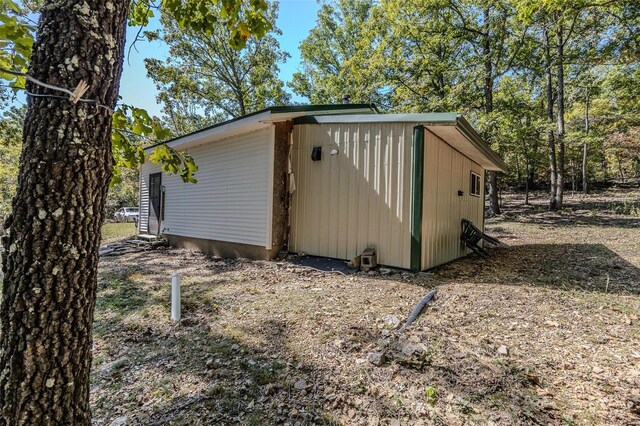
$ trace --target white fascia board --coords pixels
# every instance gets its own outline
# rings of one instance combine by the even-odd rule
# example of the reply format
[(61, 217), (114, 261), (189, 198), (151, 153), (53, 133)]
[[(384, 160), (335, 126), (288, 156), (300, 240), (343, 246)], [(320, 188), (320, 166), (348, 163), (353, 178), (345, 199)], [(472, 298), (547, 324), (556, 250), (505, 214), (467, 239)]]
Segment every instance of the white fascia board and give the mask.
[[(266, 111), (262, 113), (254, 115), (235, 121), (198, 132), (192, 133), (168, 142), (166, 145), (175, 149), (184, 149), (217, 140), (256, 130), (270, 125), (269, 120), (271, 116), (271, 111)], [(144, 148), (147, 153), (151, 152), (155, 146)]]

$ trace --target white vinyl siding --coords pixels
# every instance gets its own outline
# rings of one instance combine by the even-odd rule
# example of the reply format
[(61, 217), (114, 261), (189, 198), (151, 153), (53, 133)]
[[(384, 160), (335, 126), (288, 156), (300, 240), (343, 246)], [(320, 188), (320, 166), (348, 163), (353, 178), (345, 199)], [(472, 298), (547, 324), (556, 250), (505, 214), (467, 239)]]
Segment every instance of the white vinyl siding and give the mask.
[[(270, 147), (270, 133), (274, 132), (270, 126), (259, 130), (225, 139), (214, 141), (188, 149), (199, 169), (195, 176), (197, 184), (184, 183), (179, 176), (162, 174), (162, 184), (165, 189), (164, 221), (161, 225), (162, 233), (180, 236), (247, 244), (266, 247), (267, 239), (269, 207), (268, 202), (269, 193)], [(159, 167), (145, 163), (142, 168), (142, 182), (148, 180), (149, 174), (159, 171)], [(148, 217), (148, 194), (140, 201), (140, 217)], [(141, 194), (146, 186), (141, 183)]]

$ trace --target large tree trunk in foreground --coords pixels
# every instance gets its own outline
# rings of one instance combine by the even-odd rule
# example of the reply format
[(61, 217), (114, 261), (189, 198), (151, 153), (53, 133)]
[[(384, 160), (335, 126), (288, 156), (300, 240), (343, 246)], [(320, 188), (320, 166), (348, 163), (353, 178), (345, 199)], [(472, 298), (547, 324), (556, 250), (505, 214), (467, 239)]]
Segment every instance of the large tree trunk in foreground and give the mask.
[[(91, 421), (89, 402), (89, 377), (91, 362), (91, 334), (96, 291), (100, 230), (112, 166), (111, 143), (111, 111), (86, 103), (72, 104), (69, 100), (46, 97), (31, 97), (25, 122), (21, 163), (16, 197), (13, 203), (13, 212), (6, 222), (9, 234), (3, 241), (7, 250), (3, 256), (4, 279), (0, 315), (0, 425), (52, 424), (57, 425), (89, 425)], [(48, 2), (43, 8), (29, 74), (42, 81), (73, 90), (81, 79), (90, 85), (84, 96), (111, 107), (115, 105), (122, 66), (128, 0), (88, 1)], [(28, 90), (35, 93), (61, 94), (29, 83)]]

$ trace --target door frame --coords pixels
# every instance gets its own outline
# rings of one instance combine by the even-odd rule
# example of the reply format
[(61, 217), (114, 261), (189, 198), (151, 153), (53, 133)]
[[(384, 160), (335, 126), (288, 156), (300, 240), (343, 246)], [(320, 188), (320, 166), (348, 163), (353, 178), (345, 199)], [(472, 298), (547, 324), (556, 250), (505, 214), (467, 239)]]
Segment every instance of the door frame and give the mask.
[(151, 183), (153, 178), (159, 178), (158, 189), (158, 210), (156, 219), (157, 227), (155, 235), (160, 235), (162, 221), (163, 219), (162, 215), (163, 205), (163, 197), (162, 176), (162, 172), (158, 172), (154, 173), (149, 173), (149, 179), (148, 208), (147, 231), (151, 235), (151, 212), (154, 211), (154, 215), (156, 213), (152, 203), (152, 187)]

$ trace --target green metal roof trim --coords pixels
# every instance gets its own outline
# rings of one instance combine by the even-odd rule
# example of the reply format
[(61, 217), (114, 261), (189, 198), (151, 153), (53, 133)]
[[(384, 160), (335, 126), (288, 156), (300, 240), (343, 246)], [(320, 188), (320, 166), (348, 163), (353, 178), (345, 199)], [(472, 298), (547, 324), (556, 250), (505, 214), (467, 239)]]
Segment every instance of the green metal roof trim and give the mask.
[(427, 124), (456, 124), (457, 118), (461, 115), (457, 113), (411, 113), (405, 114), (355, 115), (306, 116), (297, 118), (293, 120), (293, 124), (313, 124), (336, 123), (347, 123), (386, 122), (403, 122)]
[(354, 113), (358, 113), (362, 114), (363, 110), (369, 110), (371, 114), (378, 114), (379, 112), (375, 104), (327, 104), (325, 105), (304, 105), (282, 106), (275, 106), (267, 108), (222, 122), (214, 124), (192, 132), (188, 133), (145, 147), (144, 149), (148, 149), (157, 146), (175, 141), (184, 137), (196, 134), (219, 127), (267, 112), (274, 114), (296, 113), (317, 112), (339, 112), (350, 115), (349, 110), (354, 110)]
[(293, 120), (294, 124), (367, 123), (378, 122), (382, 123), (386, 122), (391, 123), (419, 123), (426, 126), (433, 125), (449, 125), (456, 126), (461, 133), (470, 141), (472, 145), (476, 148), (495, 165), (504, 171), (508, 166), (489, 146), (465, 118), (460, 113), (417, 113), (415, 114), (391, 114), (369, 115), (340, 115), (318, 116), (309, 116), (299, 117)]

